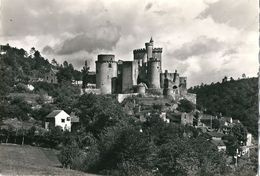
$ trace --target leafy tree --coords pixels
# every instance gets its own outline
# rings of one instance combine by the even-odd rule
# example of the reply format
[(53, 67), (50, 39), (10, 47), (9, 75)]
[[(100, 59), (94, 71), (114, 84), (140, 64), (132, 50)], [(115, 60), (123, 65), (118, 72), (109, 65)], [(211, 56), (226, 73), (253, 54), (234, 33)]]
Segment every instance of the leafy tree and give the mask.
[(235, 157), (236, 151), (239, 147), (239, 143), (236, 137), (232, 135), (225, 135), (227, 136), (223, 136), (223, 141), (224, 141), (227, 148), (227, 153), (228, 155), (233, 157), (234, 155)]
[(122, 120), (127, 120), (126, 115), (119, 103), (114, 99), (108, 96), (102, 96), (91, 94), (84, 94), (79, 98), (79, 102), (76, 106), (80, 111), (79, 116), (87, 130), (94, 133), (94, 135), (97, 135), (106, 127), (112, 126)]
[(72, 143), (72, 144), (66, 146), (62, 148), (62, 149), (59, 155), (58, 154), (59, 159), (62, 164), (63, 167), (67, 168), (71, 168), (74, 157), (75, 158), (80, 155), (80, 151), (76, 143)]
[(236, 125), (232, 127), (231, 132), (234, 137), (236, 137), (236, 139), (240, 142), (242, 142), (242, 144), (245, 144), (247, 140), (247, 129), (241, 124), (236, 124)]
[(195, 105), (191, 102), (185, 99), (181, 99), (183, 100), (180, 100), (180, 104), (178, 106), (177, 110), (181, 111), (182, 112), (190, 113), (191, 112), (195, 109)]
[(220, 123), (219, 119), (213, 119), (212, 122), (212, 128), (215, 129), (219, 129), (220, 127)]

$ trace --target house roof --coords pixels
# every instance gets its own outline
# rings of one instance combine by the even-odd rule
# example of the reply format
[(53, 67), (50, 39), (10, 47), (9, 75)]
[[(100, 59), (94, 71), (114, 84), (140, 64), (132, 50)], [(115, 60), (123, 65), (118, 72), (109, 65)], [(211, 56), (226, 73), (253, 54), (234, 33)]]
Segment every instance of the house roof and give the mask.
[(216, 137), (220, 138), (223, 137), (224, 134), (218, 132), (212, 131), (211, 132), (207, 132), (208, 135), (212, 137)]
[(226, 146), (223, 141), (224, 140), (211, 140), (211, 143), (215, 145), (216, 146)]
[(79, 117), (75, 116), (74, 115), (71, 119), (71, 122), (74, 123), (78, 123), (79, 121)]
[(46, 116), (48, 118), (56, 117), (59, 113), (63, 111), (64, 110), (55, 110), (53, 111)]
[(240, 121), (238, 120), (233, 120), (233, 123), (240, 123)]
[(210, 120), (217, 119), (217, 117), (215, 116), (210, 115), (206, 114), (201, 114), (200, 117), (201, 120)]
[(79, 121), (79, 117), (74, 114), (76, 113), (72, 112), (71, 112), (70, 116), (71, 118), (71, 122), (74, 123), (78, 123)]
[(54, 74), (58, 73), (59, 70), (55, 69), (52, 69), (49, 71), (54, 73)]
[(232, 120), (232, 117), (222, 117), (222, 120), (229, 122), (233, 121)]

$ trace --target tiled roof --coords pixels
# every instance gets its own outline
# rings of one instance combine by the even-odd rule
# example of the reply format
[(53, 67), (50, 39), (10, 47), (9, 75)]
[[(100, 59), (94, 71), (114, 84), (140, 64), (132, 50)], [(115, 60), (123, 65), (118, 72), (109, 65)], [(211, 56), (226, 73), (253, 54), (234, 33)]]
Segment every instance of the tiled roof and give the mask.
[(54, 117), (58, 115), (61, 111), (64, 111), (62, 110), (55, 110), (53, 111), (46, 116), (48, 118)]
[(217, 132), (213, 131), (211, 132), (207, 132), (208, 135), (212, 137), (223, 137), (224, 134)]
[(216, 146), (225, 146), (224, 142), (221, 140), (211, 140), (211, 143), (215, 145)]

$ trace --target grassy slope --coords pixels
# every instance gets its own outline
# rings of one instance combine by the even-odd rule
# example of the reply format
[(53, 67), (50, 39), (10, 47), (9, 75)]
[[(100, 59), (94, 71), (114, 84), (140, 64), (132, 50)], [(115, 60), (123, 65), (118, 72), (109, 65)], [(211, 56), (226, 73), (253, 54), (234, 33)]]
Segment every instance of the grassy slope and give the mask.
[(72, 170), (66, 169), (61, 168), (61, 165), (56, 156), (55, 151), (38, 147), (26, 146), (15, 145), (9, 144), (0, 144), (0, 175), (84, 175), (91, 176), (91, 174), (87, 174), (80, 172)]

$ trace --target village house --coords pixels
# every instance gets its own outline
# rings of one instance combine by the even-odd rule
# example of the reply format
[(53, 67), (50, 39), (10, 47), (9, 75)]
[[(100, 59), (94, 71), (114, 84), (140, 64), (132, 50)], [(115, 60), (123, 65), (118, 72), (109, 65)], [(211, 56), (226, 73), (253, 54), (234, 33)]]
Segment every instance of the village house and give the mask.
[(207, 126), (208, 128), (212, 128), (212, 125), (213, 121), (217, 119), (217, 117), (215, 116), (210, 115), (206, 114), (200, 113), (198, 118), (197, 125), (198, 126)]
[(72, 132), (78, 130), (80, 128), (80, 124), (79, 117), (77, 115), (76, 116), (74, 112), (71, 112), (70, 116), (71, 118), (71, 130)]
[(43, 80), (44, 82), (57, 84), (58, 82), (57, 76), (56, 75), (58, 71), (59, 70), (55, 70), (51, 69), (49, 72), (44, 75), (44, 79)]
[(159, 115), (162, 120), (167, 123), (170, 123), (170, 120), (166, 117), (167, 113), (165, 112), (161, 112), (161, 114)]
[(59, 126), (65, 131), (66, 130), (71, 131), (71, 119), (70, 115), (65, 112), (66, 111), (60, 110), (55, 110), (53, 111), (46, 116), (45, 123), (45, 129), (49, 130), (49, 129), (54, 127)]
[(219, 152), (223, 151), (224, 153), (226, 150), (226, 146), (223, 141), (224, 140), (211, 140), (211, 143), (216, 146)]
[(194, 126), (193, 125), (193, 119), (194, 117), (192, 113), (185, 113), (185, 112), (181, 114), (181, 124), (186, 125)]
[(211, 132), (207, 132), (205, 133), (212, 144), (216, 146), (219, 152), (222, 151), (226, 151), (226, 146), (223, 141), (222, 138), (225, 135), (222, 133), (217, 132), (213, 131), (209, 131)]
[(175, 123), (179, 124), (193, 126), (193, 121), (194, 117), (192, 113), (178, 112), (171, 112), (173, 113), (169, 113), (167, 114), (169, 119), (171, 120), (169, 121)]

